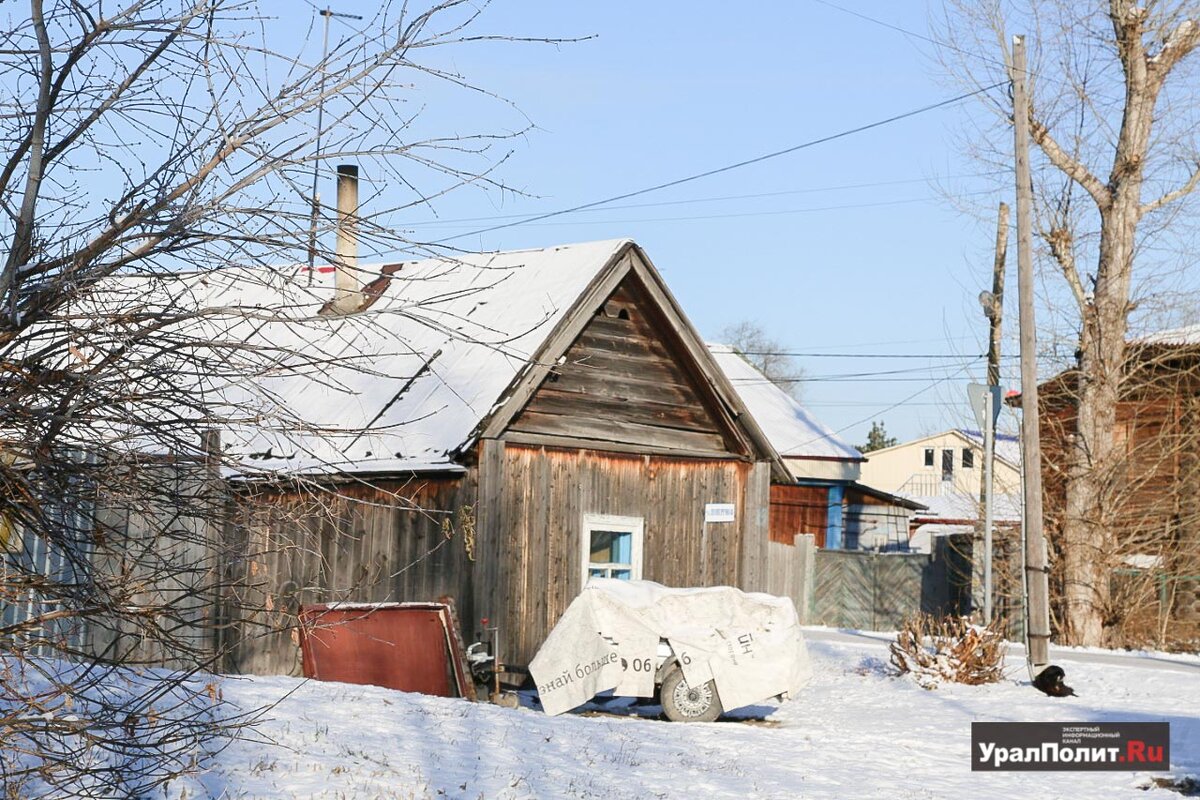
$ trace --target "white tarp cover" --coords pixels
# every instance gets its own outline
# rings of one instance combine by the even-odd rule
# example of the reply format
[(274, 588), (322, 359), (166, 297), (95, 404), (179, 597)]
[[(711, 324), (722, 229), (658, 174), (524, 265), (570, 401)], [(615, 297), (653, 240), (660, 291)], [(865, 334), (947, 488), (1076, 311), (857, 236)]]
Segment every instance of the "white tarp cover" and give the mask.
[(659, 640), (667, 640), (690, 685), (699, 685), (713, 679), (725, 710), (730, 710), (783, 694), (793, 697), (812, 675), (806, 648), (792, 600), (770, 595), (744, 592), (732, 587), (672, 589), (653, 582), (593, 578), (567, 609), (529, 666), (546, 714), (557, 715), (585, 703), (600, 692), (611, 690), (617, 695), (647, 697), (653, 695)]

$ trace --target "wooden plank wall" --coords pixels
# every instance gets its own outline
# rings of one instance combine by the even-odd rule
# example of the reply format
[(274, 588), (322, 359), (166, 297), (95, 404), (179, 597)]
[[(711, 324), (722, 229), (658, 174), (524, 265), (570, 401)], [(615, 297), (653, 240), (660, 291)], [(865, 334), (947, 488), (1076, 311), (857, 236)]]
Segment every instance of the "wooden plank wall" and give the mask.
[(751, 469), (747, 483), (741, 547), (740, 578), (738, 586), (747, 591), (768, 591), (769, 553), (769, 521), (771, 477), (769, 463), (757, 462)]
[(814, 537), (808, 533), (795, 536), (793, 544), (783, 544), (773, 540), (768, 543), (768, 577), (765, 591), (780, 596), (790, 597), (794, 602), (801, 624), (809, 624), (811, 617), (815, 584), (815, 550)]
[(818, 547), (824, 547), (828, 508), (828, 487), (774, 484), (770, 488), (770, 541), (790, 545), (797, 534), (812, 534)]
[(667, 327), (635, 276), (628, 276), (596, 313), (517, 418), (509, 425), (508, 432), (538, 436), (555, 436), (596, 441), (599, 448), (619, 444), (712, 455), (728, 449), (718, 418), (706, 405), (692, 375), (682, 366), (687, 360), (674, 352), (663, 332)]
[[(748, 527), (762, 531), (759, 519), (745, 504), (752, 465), (738, 460), (694, 459), (608, 454), (592, 451), (533, 447), (485, 441), (481, 447), (483, 496), (497, 496), (480, 528), (479, 559), (476, 563), (476, 614), (500, 620), (504, 645), (501, 657), (509, 663), (527, 664), (582, 585), (581, 542), (583, 515), (588, 513), (640, 517), (645, 520), (643, 577), (670, 586), (738, 585), (741, 580), (764, 581), (758, 574), (746, 575), (742, 568), (742, 537)], [(736, 523), (703, 523), (703, 513), (705, 503), (735, 503)], [(499, 475), (487, 474), (499, 466)]]
[[(113, 584), (106, 593), (130, 606), (170, 609), (151, 623), (129, 614), (98, 614), (88, 620), (87, 648), (99, 658), (130, 665), (139, 663), (187, 670), (212, 657), (220, 634), (213, 628), (213, 613), (218, 601), (219, 567), (223, 551), (221, 526), (216, 520), (223, 493), (203, 464), (181, 460), (173, 464), (142, 466), (114, 480), (113, 486), (135, 486), (139, 482), (155, 482), (157, 497), (144, 489), (133, 492), (134, 498), (102, 487), (96, 496), (94, 549), (91, 555), (91, 581)], [(147, 636), (144, 627), (149, 623), (164, 626), (159, 635)]]
[[(1139, 576), (1123, 573), (1122, 557), (1133, 554), (1164, 555), (1163, 572), (1174, 575), (1200, 574), (1200, 380), (1194, 359), (1177, 363), (1149, 364), (1134, 368), (1123, 386), (1112, 435), (1121, 459), (1105, 481), (1101, 497), (1100, 519), (1115, 533), (1116, 552), (1110, 554), (1116, 571), (1111, 587), (1112, 640), (1134, 646), (1160, 643), (1162, 635), (1189, 640), (1200, 621), (1200, 583), (1176, 582), (1172, 605), (1157, 619), (1157, 577), (1148, 573)], [(1065, 524), (1066, 476), (1070, 467), (1070, 447), (1076, 426), (1075, 401), (1064, 392), (1047, 398), (1042, 431), (1044, 500), (1047, 536), (1053, 549)], [(1061, 560), (1052, 561), (1052, 593), (1061, 594), (1062, 581)]]
[[(1192, 466), (1200, 452), (1200, 429), (1196, 425), (1199, 386), (1194, 356), (1171, 359), (1160, 354), (1159, 358), (1129, 365), (1112, 435), (1123, 459), (1105, 489), (1107, 523), (1119, 531), (1121, 542), (1134, 550), (1140, 542), (1158, 539), (1190, 510), (1189, 501), (1200, 493), (1200, 482)], [(1069, 446), (1075, 432), (1075, 403), (1068, 386), (1058, 383), (1043, 402), (1043, 478), (1048, 527), (1054, 534), (1063, 524), (1056, 512), (1064, 507), (1065, 479), (1069, 466)]]
[(354, 484), (300, 492), (260, 491), (240, 496), (236, 529), (243, 553), (230, 577), (237, 590), (224, 600), (234, 636), (228, 671), (261, 674), (300, 674), (296, 613), (302, 604), (344, 601), (369, 602), (433, 600), (448, 594), (456, 600), (459, 616), (469, 636), (477, 628), (471, 581), (476, 476), (471, 472), (462, 476), (419, 477), (408, 481), (379, 482), (374, 486)]

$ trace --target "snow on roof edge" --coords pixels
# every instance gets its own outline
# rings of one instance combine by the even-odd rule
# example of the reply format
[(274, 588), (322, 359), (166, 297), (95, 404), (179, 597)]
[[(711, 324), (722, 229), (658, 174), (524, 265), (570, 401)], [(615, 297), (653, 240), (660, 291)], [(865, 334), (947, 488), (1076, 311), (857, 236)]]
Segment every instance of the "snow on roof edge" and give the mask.
[(769, 380), (730, 345), (706, 341), (705, 345), (752, 417), (782, 458), (815, 459), (842, 461), (864, 461), (863, 454), (818, 420), (800, 403)]

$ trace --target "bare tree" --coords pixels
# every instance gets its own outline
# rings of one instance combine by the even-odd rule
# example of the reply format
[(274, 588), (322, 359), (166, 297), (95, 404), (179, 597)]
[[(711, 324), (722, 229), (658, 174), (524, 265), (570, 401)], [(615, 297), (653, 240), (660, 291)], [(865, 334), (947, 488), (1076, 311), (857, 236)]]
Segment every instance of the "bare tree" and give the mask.
[(787, 354), (786, 349), (778, 340), (768, 335), (758, 323), (748, 320), (744, 320), (724, 327), (719, 335), (723, 343), (728, 344), (768, 379), (794, 398), (800, 399), (802, 395), (804, 372), (794, 357)]
[[(277, 24), (250, 0), (86, 2), (82, 0), (31, 0), (23, 10), (7, 8), (7, 29), (1, 31), (0, 190), (5, 247), (0, 274), (0, 663), (0, 781), (10, 796), (139, 796), (195, 766), (213, 746), (209, 738), (236, 723), (202, 670), (215, 668), (230, 645), (216, 609), (232, 556), (228, 548), (219, 432), (240, 425), (293, 427), (301, 422), (265, 390), (229, 397), (262, 375), (323, 370), (284, 340), (272, 345), (250, 334), (281, 318), (329, 334), (293, 308), (195, 302), (225, 280), (273, 280), (308, 260), (313, 213), (308, 193), (314, 171), (329, 176), (334, 161), (361, 161), (388, 195), (355, 220), (363, 240), (376, 252), (421, 250), (396, 229), (400, 212), (465, 185), (503, 188), (490, 172), (507, 154), (492, 149), (520, 132), (440, 135), (436, 108), (419, 101), (428, 87), (449, 87), (465, 105), (496, 99), (442, 64), (435, 50), (498, 37), (476, 34), (482, 7), (464, 0), (388, 3), (358, 29), (336, 29), (327, 53), (272, 29)], [(168, 671), (128, 673), (136, 665), (167, 666)], [(331, 215), (318, 208), (318, 243)]]
[[(1062, 566), (1061, 625), (1069, 643), (1094, 645), (1104, 642), (1107, 610), (1111, 608), (1111, 573), (1119, 550), (1111, 486), (1123, 480), (1125, 461), (1114, 438), (1132, 315), (1154, 281), (1152, 265), (1162, 266), (1161, 254), (1180, 223), (1181, 202), (1200, 184), (1200, 155), (1194, 135), (1197, 107), (1194, 49), (1200, 41), (1200, 4), (1184, 1), (1136, 3), (1121, 0), (1083, 5), (1055, 0), (1008, 3), (983, 3), (954, 2), (946, 20), (944, 57), (958, 75), (981, 87), (1004, 79), (1009, 34), (1028, 32), (1037, 47), (1031, 71), (1030, 127), (1040, 160), (1035, 165), (1036, 224), (1046, 248), (1042, 254), (1062, 279), (1065, 297), (1054, 294), (1049, 306), (1066, 314), (1077, 337), (1073, 410), (1060, 525), (1054, 544)], [(1008, 99), (994, 94), (988, 99), (1002, 124), (978, 141), (1003, 142), (993, 136), (1011, 124), (1013, 111)], [(975, 151), (992, 158), (1007, 152), (1000, 146)]]

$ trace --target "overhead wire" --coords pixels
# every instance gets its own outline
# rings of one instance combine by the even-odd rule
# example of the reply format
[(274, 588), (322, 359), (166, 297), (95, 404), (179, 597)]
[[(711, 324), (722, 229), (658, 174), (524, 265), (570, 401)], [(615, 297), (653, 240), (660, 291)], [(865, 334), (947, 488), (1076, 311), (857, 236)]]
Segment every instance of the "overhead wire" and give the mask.
[[(849, 429), (873, 420), (925, 393), (956, 377), (958, 372), (935, 380), (898, 401), (879, 410), (861, 419), (855, 421), (833, 431), (834, 435), (843, 433)], [(820, 441), (827, 436), (821, 435), (794, 446), (801, 447)], [(965, 371), (966, 367), (961, 370)]]
[[(622, 224), (656, 222), (677, 222), (777, 216), (828, 211), (893, 206), (931, 202), (929, 197), (922, 197), (895, 200), (845, 204), (794, 209), (783, 209), (743, 212), (727, 212), (710, 214), (667, 217), (646, 217), (627, 219), (591, 219), (581, 220), (529, 222), (531, 226), (551, 226), (601, 224)], [(986, 194), (994, 194), (989, 189), (976, 192), (961, 193), (962, 198)]]
[(429, 244), (444, 244), (455, 240), (542, 221), (556, 217), (629, 199), (753, 165), (859, 133), (867, 131), (938, 109), (959, 103), (967, 99), (1006, 85), (1008, 81), (1003, 81), (886, 118), (807, 141), (786, 148), (672, 180), (590, 202), (533, 216), (437, 239)]
[[(987, 358), (986, 354), (929, 354), (865, 353), (840, 353), (818, 352), (737, 350), (743, 356), (778, 356), (782, 357), (876, 359), (890, 358), (913, 359), (940, 359), (973, 360)], [(1015, 358), (1018, 356), (1001, 356), (1005, 358)]]
[(827, 0), (812, 0), (817, 3), (840, 12), (900, 33), (908, 37), (919, 39), (932, 44), (936, 47), (947, 49), (1002, 67), (1006, 70), (1010, 70), (1011, 66), (1003, 61), (955, 46), (946, 42), (937, 40), (902, 27), (854, 10), (843, 7)]
[[(709, 197), (691, 198), (677, 200), (627, 204), (607, 205), (603, 207), (582, 209), (579, 213), (589, 213), (600, 211), (650, 208), (751, 199), (757, 199), (835, 191), (903, 185), (928, 182), (930, 178), (913, 178), (838, 185)], [(450, 225), (529, 217), (527, 213), (519, 213), (448, 219), (431, 219), (409, 223), (410, 227), (417, 227), (433, 225)], [(938, 180), (952, 180), (994, 176), (1008, 171), (1002, 170), (939, 176)]]

